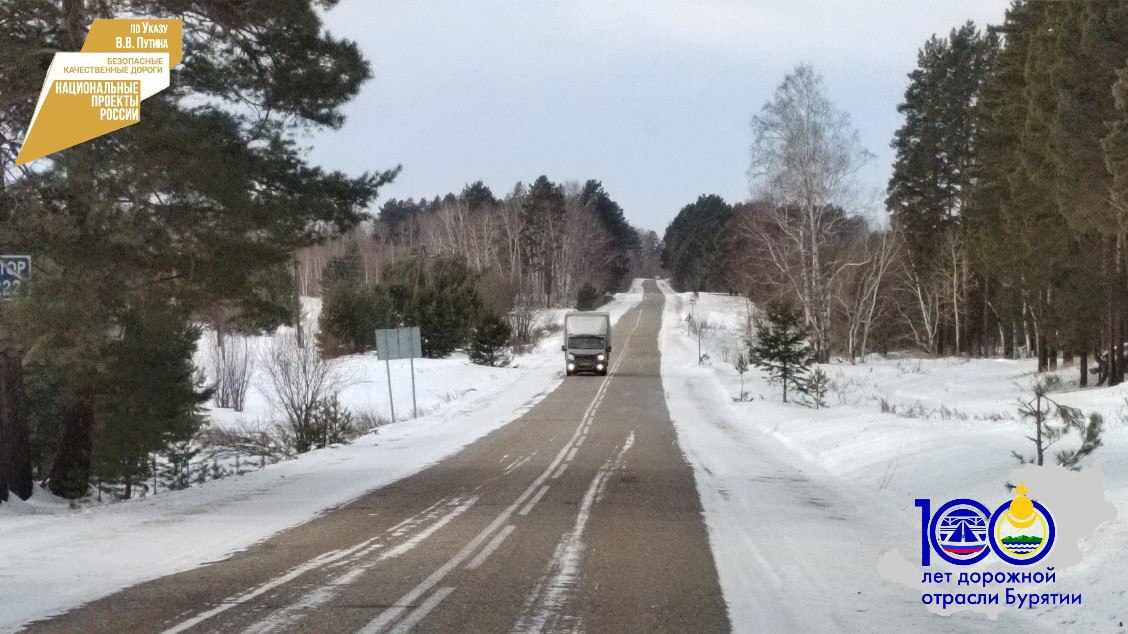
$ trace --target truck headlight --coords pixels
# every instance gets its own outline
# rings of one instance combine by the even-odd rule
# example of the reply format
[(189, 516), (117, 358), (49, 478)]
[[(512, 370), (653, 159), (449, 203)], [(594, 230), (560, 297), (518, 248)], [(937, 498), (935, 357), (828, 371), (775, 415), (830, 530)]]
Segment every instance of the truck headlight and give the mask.
[(605, 360), (605, 354), (601, 354), (597, 355), (597, 360), (601, 362)]
[(574, 361), (575, 359), (574, 355), (572, 353), (568, 353), (566, 356), (566, 357), (568, 361)]

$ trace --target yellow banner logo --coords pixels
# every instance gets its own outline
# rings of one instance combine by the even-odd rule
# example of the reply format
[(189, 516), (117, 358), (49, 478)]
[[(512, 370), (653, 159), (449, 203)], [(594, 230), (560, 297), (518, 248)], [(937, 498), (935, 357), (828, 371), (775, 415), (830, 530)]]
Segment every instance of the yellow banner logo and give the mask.
[(80, 53), (55, 53), (42, 88), (33, 117), (16, 161), (18, 166), (140, 121), (140, 102), (168, 87), (170, 80), (170, 68), (180, 63), (182, 56), (182, 22), (178, 19), (100, 19), (94, 21)]

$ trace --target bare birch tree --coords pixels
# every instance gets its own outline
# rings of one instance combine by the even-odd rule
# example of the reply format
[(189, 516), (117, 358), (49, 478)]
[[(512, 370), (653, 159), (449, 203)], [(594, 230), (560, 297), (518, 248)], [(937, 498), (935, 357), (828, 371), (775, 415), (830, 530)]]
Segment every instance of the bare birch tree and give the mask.
[(497, 208), (500, 239), (499, 260), (502, 273), (507, 273), (512, 280), (517, 281), (521, 274), (521, 264), (523, 260), (522, 241), (523, 226), (521, 212), (524, 189), (519, 183), (510, 194), (503, 200)]
[(911, 299), (898, 307), (903, 321), (908, 327), (917, 346), (931, 354), (939, 353), (937, 346), (944, 304), (944, 291), (945, 275), (934, 270), (921, 272), (908, 258), (904, 258), (901, 274), (905, 282), (906, 293)]
[(255, 367), (255, 357), (249, 338), (242, 336), (225, 333), (218, 329), (213, 331), (208, 339), (209, 350), (215, 381), (215, 402), (219, 408), (229, 408), (239, 412), (243, 411), (246, 395)]
[(314, 345), (299, 346), (296, 337), (291, 333), (278, 333), (265, 351), (262, 364), (271, 389), (262, 388), (263, 394), (277, 411), (285, 417), (284, 430), (295, 451), (302, 453), (316, 446), (319, 438), (324, 438), (326, 430), (320, 425), (326, 421), (318, 418), (318, 409), (327, 404), (335, 405), (337, 396), (349, 383), (351, 378), (344, 372), (340, 360), (322, 358)]
[(493, 265), (496, 258), (496, 248), (499, 231), (498, 220), (491, 207), (484, 207), (472, 210), (467, 202), (462, 200), (454, 200), (440, 205), (438, 209), (423, 221), (423, 242), (429, 254), (454, 254), (462, 256), (474, 270), (483, 270)]
[(558, 254), (556, 278), (559, 282), (560, 293), (566, 298), (571, 298), (584, 283), (589, 282), (601, 288), (609, 284), (608, 273), (613, 265), (615, 254), (611, 244), (611, 236), (591, 209), (584, 206), (578, 185), (570, 184), (566, 188), (565, 213), (561, 248)]
[(895, 234), (891, 231), (864, 234), (855, 244), (855, 251), (852, 255), (852, 265), (847, 271), (846, 279), (839, 290), (838, 299), (845, 319), (844, 330), (846, 354), (852, 362), (859, 361), (864, 363), (872, 327), (886, 297), (892, 270), (899, 254), (899, 243)]
[(841, 224), (855, 211), (856, 191), (853, 176), (873, 156), (861, 146), (858, 134), (845, 113), (837, 110), (826, 94), (821, 79), (809, 65), (799, 65), (778, 87), (774, 97), (752, 120), (753, 139), (749, 176), (753, 196), (773, 202), (772, 219), (783, 241), (769, 243), (771, 259), (793, 286), (792, 290), (813, 337), (816, 356), (822, 361), (829, 357), (833, 302), (832, 285), (847, 263), (831, 259), (829, 243)]

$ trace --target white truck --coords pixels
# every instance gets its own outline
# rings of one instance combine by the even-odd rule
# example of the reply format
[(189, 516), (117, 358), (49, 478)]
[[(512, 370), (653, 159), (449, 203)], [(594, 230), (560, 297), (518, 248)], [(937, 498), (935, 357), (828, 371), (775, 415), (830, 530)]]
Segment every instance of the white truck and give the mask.
[(605, 312), (575, 311), (566, 313), (564, 323), (564, 343), (561, 350), (565, 353), (566, 374), (570, 376), (577, 373), (591, 373), (606, 375), (610, 364), (610, 354), (612, 350), (610, 315)]

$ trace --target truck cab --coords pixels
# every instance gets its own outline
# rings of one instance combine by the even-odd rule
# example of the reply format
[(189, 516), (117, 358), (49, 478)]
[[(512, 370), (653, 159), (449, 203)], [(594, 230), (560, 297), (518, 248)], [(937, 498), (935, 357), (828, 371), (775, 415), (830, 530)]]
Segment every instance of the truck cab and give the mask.
[(591, 373), (601, 375), (607, 375), (610, 364), (610, 354), (612, 350), (610, 316), (605, 312), (583, 311), (566, 312), (564, 323), (564, 343), (561, 348), (565, 355), (565, 369), (568, 376), (579, 373)]

